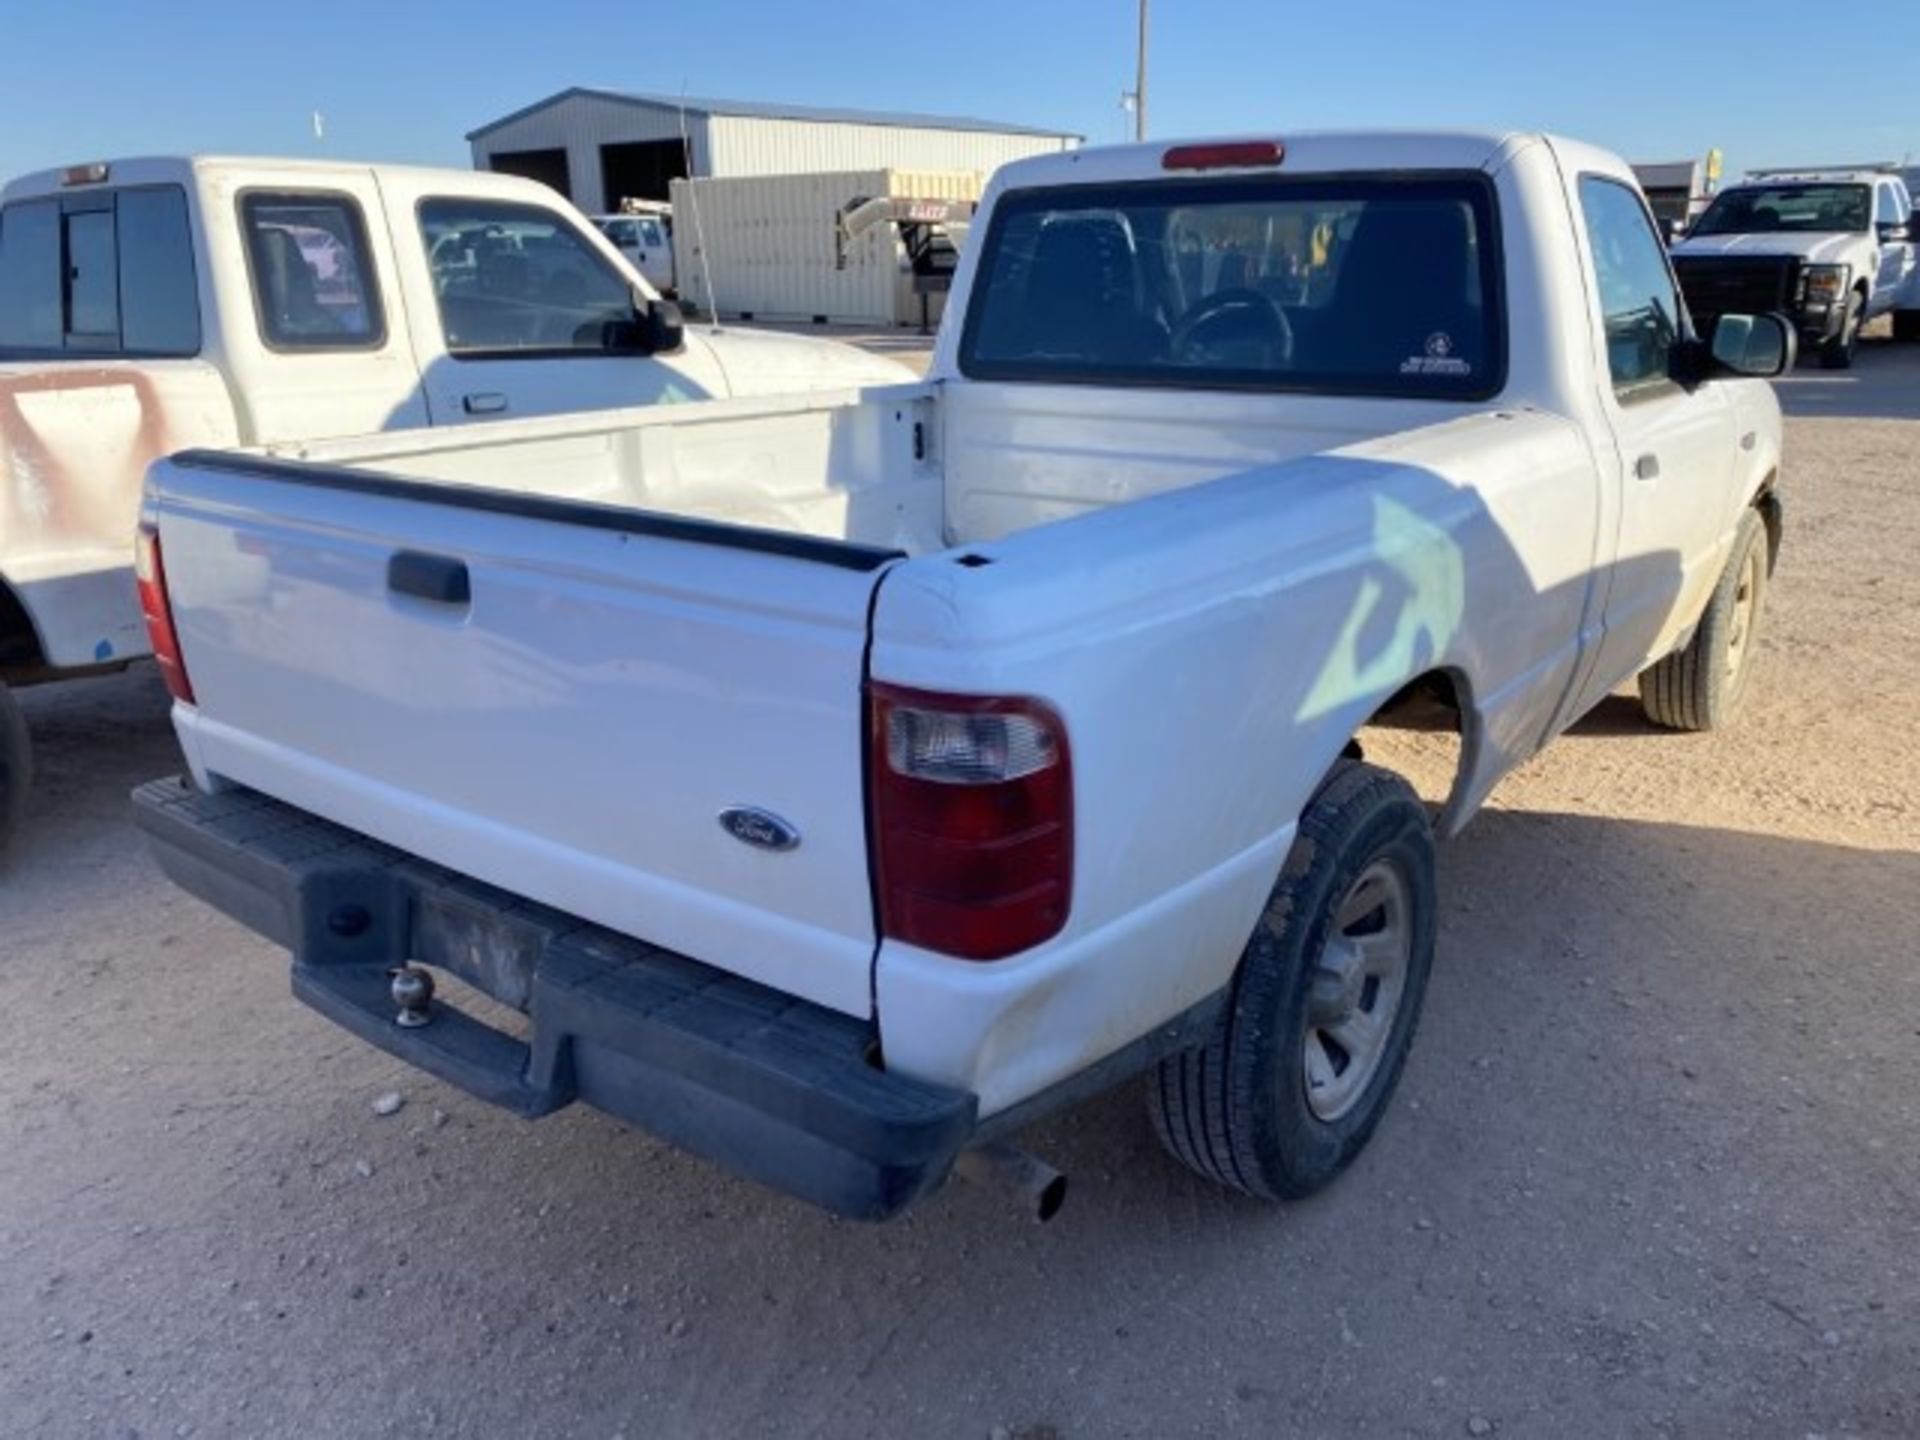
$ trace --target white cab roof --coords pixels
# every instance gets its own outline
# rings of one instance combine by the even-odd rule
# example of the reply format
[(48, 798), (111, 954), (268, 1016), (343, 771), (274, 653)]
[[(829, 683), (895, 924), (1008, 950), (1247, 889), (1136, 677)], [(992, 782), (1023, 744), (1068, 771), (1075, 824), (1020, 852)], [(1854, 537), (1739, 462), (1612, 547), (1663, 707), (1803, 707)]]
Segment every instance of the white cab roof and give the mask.
[(9, 181), (0, 195), (5, 200), (84, 191), (92, 185), (66, 183), (69, 169), (95, 163), (105, 163), (108, 174), (99, 184), (109, 187), (133, 184), (190, 184), (194, 179), (217, 175), (239, 184), (281, 184), (322, 185), (331, 177), (399, 174), (438, 179), (461, 194), (552, 201), (556, 192), (534, 181), (494, 172), (326, 159), (208, 155), (126, 157), (32, 172)]
[[(1245, 172), (1286, 174), (1387, 170), (1471, 170), (1492, 168), (1505, 156), (1542, 136), (1519, 132), (1418, 130), (1275, 132), (1215, 137), (1183, 137), (1137, 144), (1088, 147), (1011, 162), (996, 173), (1001, 187), (1028, 187), (1170, 178), (1161, 161), (1174, 146), (1276, 141), (1285, 147), (1284, 161), (1277, 167), (1251, 167)], [(1223, 169), (1185, 173), (1200, 175), (1232, 173)]]
[(1735, 185), (1725, 188), (1750, 188), (1805, 184), (1855, 184), (1870, 185), (1877, 181), (1899, 178), (1890, 172), (1874, 170), (1815, 170), (1802, 171), (1773, 171), (1746, 175)]

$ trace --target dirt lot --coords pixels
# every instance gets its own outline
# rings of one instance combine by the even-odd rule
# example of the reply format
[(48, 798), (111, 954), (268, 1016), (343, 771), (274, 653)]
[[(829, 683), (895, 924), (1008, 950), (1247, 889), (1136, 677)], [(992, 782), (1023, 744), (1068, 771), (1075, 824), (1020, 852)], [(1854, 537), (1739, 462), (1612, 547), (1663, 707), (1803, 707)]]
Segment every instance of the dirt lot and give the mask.
[[(0, 883), (0, 1435), (15, 1436), (674, 1436), (1703, 1435), (1920, 1435), (1920, 768), (1911, 725), (1920, 667), (1920, 351), (1872, 344), (1852, 377), (1790, 380), (1789, 528), (1754, 705), (1731, 734), (1694, 739), (1651, 732), (1620, 696), (1505, 785), (1465, 838), (1443, 851), (1444, 920), (1428, 1014), (1395, 1109), (1355, 1171), (1311, 1203), (1271, 1210), (1212, 1191), (1160, 1156), (1135, 1091), (1118, 1092), (1029, 1134), (1075, 1181), (1066, 1212), (1046, 1229), (1013, 1223), (990, 1195), (957, 1186), (885, 1229), (838, 1223), (726, 1177), (578, 1108), (530, 1126), (490, 1111), (368, 1049), (288, 999), (284, 957), (164, 884), (124, 820), (128, 787), (177, 765), (159, 684), (149, 672), (28, 693), (43, 775), (28, 840)], [(397, 1089), (406, 1107), (382, 1119), (370, 1102)]]

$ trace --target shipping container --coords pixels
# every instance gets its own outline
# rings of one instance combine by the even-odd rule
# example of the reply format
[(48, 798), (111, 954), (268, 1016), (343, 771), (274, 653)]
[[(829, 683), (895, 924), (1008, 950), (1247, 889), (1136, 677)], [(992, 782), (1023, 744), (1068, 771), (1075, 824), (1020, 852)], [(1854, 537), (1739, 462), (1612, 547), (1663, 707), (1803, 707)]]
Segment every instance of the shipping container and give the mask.
[[(838, 244), (837, 218), (856, 202), (880, 197), (978, 201), (987, 176), (981, 171), (880, 169), (844, 172), (673, 181), (675, 272), (682, 302), (704, 313), (725, 317), (896, 326), (921, 324), (923, 297), (915, 291), (906, 251), (896, 225), (876, 225), (843, 246)], [(945, 296), (926, 296), (928, 320), (937, 323)]]

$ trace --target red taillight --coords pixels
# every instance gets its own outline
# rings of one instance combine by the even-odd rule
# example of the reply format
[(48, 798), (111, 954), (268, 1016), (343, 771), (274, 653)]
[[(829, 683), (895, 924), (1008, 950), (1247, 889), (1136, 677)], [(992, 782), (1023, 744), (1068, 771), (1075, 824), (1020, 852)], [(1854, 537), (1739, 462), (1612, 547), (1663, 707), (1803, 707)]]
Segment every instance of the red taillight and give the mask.
[(143, 523), (139, 529), (136, 542), (136, 572), (140, 605), (148, 631), (152, 651), (169, 691), (178, 701), (193, 704), (194, 697), (181, 654), (172, 616), (161, 552), (160, 539), (155, 525)]
[(1284, 159), (1286, 147), (1279, 141), (1243, 141), (1193, 144), (1174, 146), (1163, 153), (1163, 170), (1203, 170), (1224, 168), (1271, 167), (1280, 165)]
[(1055, 711), (1034, 700), (938, 694), (875, 684), (869, 687), (871, 829), (880, 920), (885, 936), (929, 950), (972, 960), (995, 960), (1023, 951), (1057, 934), (1066, 922), (1071, 899), (1073, 846), (1071, 778), (1067, 735)]

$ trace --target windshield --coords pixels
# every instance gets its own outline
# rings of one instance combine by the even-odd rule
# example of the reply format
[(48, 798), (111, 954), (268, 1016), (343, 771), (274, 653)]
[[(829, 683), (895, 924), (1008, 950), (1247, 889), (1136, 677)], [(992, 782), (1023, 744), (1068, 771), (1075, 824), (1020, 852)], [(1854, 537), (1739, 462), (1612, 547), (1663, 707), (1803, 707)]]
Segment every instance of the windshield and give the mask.
[(961, 346), (961, 370), (971, 378), (1480, 398), (1499, 390), (1504, 362), (1490, 187), (1475, 177), (1361, 180), (1302, 177), (1210, 180), (1010, 192), (998, 203), (982, 255)]
[(1868, 228), (1871, 208), (1870, 188), (1857, 184), (1798, 184), (1758, 187), (1743, 187), (1721, 193), (1691, 232), (1696, 235), (1733, 234), (1862, 232)]

